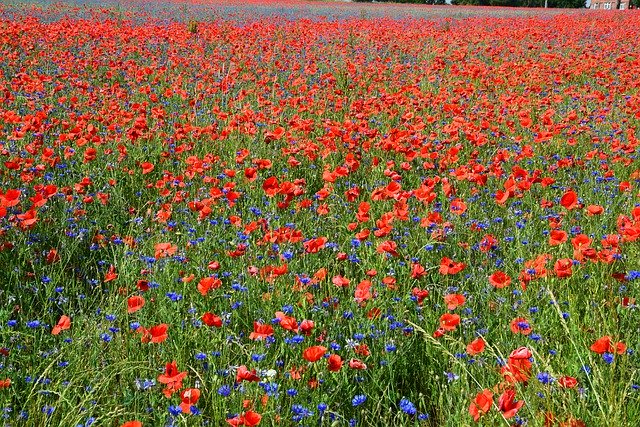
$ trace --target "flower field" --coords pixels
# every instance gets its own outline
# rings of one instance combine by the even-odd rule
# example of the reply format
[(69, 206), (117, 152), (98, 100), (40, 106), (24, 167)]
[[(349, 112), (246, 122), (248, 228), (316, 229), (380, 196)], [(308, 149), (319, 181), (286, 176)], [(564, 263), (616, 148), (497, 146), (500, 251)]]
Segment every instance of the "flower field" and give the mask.
[(640, 419), (640, 314), (636, 304), (640, 286), (640, 15), (636, 11), (606, 12), (370, 5), (309, 2), (131, 2), (0, 4), (0, 413), (6, 426), (257, 426), (636, 426)]

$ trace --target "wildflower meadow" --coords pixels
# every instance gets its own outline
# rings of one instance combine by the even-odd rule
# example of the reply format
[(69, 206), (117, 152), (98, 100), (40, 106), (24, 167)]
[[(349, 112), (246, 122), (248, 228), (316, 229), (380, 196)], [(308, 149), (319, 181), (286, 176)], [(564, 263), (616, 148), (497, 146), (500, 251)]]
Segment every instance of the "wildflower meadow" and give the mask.
[(640, 14), (636, 11), (557, 10), (375, 4), (287, 0), (276, 2), (135, 0), (31, 2), (11, 0), (0, 4), (0, 416), (4, 426), (136, 427), (171, 426), (640, 426), (640, 206)]

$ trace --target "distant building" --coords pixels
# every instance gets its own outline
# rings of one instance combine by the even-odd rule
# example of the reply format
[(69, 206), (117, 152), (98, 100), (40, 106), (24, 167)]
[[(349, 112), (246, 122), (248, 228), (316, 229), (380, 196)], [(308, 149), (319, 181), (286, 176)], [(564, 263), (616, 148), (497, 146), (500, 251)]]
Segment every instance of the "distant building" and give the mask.
[(592, 0), (590, 5), (590, 9), (614, 10), (617, 9), (624, 10), (629, 9), (634, 7), (630, 6), (630, 0)]

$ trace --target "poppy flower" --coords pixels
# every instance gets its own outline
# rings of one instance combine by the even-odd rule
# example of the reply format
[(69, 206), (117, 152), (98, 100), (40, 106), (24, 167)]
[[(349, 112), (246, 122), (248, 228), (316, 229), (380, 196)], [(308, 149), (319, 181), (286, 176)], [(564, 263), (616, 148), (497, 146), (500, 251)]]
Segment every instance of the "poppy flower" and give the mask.
[(154, 246), (155, 252), (155, 258), (158, 259), (167, 257), (172, 256), (177, 252), (177, 246), (170, 243), (159, 243)]
[(465, 268), (465, 264), (461, 262), (456, 262), (446, 257), (442, 257), (439, 269), (440, 274), (447, 275), (453, 275), (458, 273)]
[(182, 413), (189, 414), (191, 413), (191, 406), (196, 405), (200, 397), (201, 393), (199, 389), (195, 388), (190, 388), (182, 391), (180, 395), (181, 401), (180, 406)]
[(222, 319), (218, 316), (210, 312), (205, 312), (202, 317), (202, 322), (208, 326), (218, 328), (222, 327), (223, 321), (222, 323)]
[(341, 276), (334, 276), (332, 279), (332, 283), (336, 286), (340, 288), (344, 288), (349, 286), (350, 282), (350, 280)]
[(440, 327), (446, 331), (451, 331), (455, 330), (460, 323), (460, 316), (456, 314), (444, 313), (440, 318)]
[(453, 310), (460, 306), (464, 305), (466, 299), (463, 295), (459, 294), (448, 294), (444, 296), (444, 300), (448, 310)]
[(568, 237), (568, 235), (565, 231), (557, 229), (553, 229), (549, 234), (549, 239), (548, 241), (550, 246), (557, 246), (567, 241)]
[(520, 347), (519, 348), (511, 352), (507, 360), (507, 364), (501, 368), (501, 372), (506, 382), (510, 383), (519, 382), (524, 382), (528, 381), (532, 364), (530, 360), (532, 353), (527, 347)]
[(419, 279), (427, 275), (428, 273), (425, 267), (418, 263), (413, 263), (412, 265), (411, 278), (415, 279)]
[(589, 205), (587, 208), (587, 215), (592, 216), (600, 215), (604, 212), (604, 208), (602, 206), (596, 205)]
[(57, 323), (52, 329), (51, 333), (52, 335), (56, 335), (60, 334), (61, 331), (70, 329), (71, 324), (71, 320), (68, 316), (64, 315), (62, 315), (59, 319)]
[(261, 340), (269, 336), (273, 335), (274, 331), (273, 327), (268, 324), (263, 324), (258, 322), (254, 322), (254, 331), (249, 335), (249, 339), (254, 340)]
[(109, 269), (105, 275), (105, 276), (103, 280), (104, 283), (110, 282), (116, 280), (118, 277), (115, 267), (116, 266), (110, 265)]
[(327, 352), (327, 348), (322, 346), (313, 346), (308, 348), (303, 351), (303, 356), (305, 360), (312, 363), (317, 361), (321, 359)]
[(484, 351), (486, 343), (484, 339), (481, 337), (477, 338), (467, 345), (466, 350), (467, 354), (468, 354), (472, 356), (482, 353)]
[(5, 389), (10, 387), (12, 383), (11, 379), (9, 378), (7, 378), (3, 380), (0, 380), (0, 389)]
[(339, 355), (335, 354), (331, 354), (327, 360), (328, 362), (328, 367), (327, 369), (332, 372), (339, 372), (343, 364), (343, 360), (342, 359)]
[(139, 421), (135, 420), (131, 420), (133, 421), (128, 421), (120, 425), (120, 427), (143, 427), (143, 423)]
[(303, 335), (308, 336), (312, 333), (313, 330), (315, 325), (313, 321), (311, 320), (306, 319), (301, 322), (299, 326), (299, 330)]
[(515, 334), (529, 335), (531, 332), (531, 327), (529, 323), (526, 318), (522, 317), (514, 318), (510, 323), (510, 330)]
[(306, 253), (312, 253), (310, 254), (316, 253), (320, 250), (324, 248), (326, 243), (328, 239), (325, 237), (318, 237), (320, 238), (311, 239), (303, 243), (303, 247), (304, 247)]
[(249, 371), (245, 365), (242, 365), (238, 367), (236, 374), (236, 382), (239, 383), (243, 381), (256, 382), (261, 381), (257, 374), (255, 369)]
[(501, 289), (507, 287), (511, 284), (511, 278), (507, 274), (502, 271), (498, 271), (494, 272), (490, 277), (489, 275), (489, 281), (492, 286), (497, 289)]
[(460, 199), (456, 199), (451, 202), (450, 207), (450, 212), (455, 214), (457, 215), (461, 215), (466, 212), (467, 208), (467, 205)]
[(13, 207), (19, 204), (20, 202), (21, 191), (16, 189), (8, 189), (4, 194), (0, 190), (0, 207), (6, 208)]
[(222, 281), (216, 277), (210, 276), (201, 279), (197, 284), (197, 288), (199, 292), (202, 296), (206, 296), (211, 289), (218, 289), (222, 285)]
[(573, 264), (573, 260), (569, 258), (565, 258), (557, 260), (554, 266), (554, 271), (557, 277), (562, 278), (568, 278), (573, 274), (572, 269)]
[(276, 318), (279, 319), (279, 323), (282, 328), (289, 331), (297, 332), (298, 330), (298, 324), (295, 318), (290, 316), (285, 315), (283, 312), (276, 312)]
[(154, 326), (149, 329), (149, 333), (151, 337), (150, 339), (152, 343), (161, 343), (165, 341), (168, 337), (167, 331), (168, 329), (168, 325), (163, 323), (159, 325)]
[(155, 166), (152, 163), (148, 162), (144, 162), (140, 164), (140, 166), (142, 169), (142, 174), (144, 175), (149, 173), (153, 171)]
[(365, 301), (369, 300), (373, 297), (371, 291), (372, 285), (369, 280), (364, 280), (358, 284), (354, 293), (354, 297), (357, 303), (361, 303)]
[(429, 294), (428, 290), (422, 289), (415, 287), (414, 286), (411, 293), (413, 297), (415, 297), (416, 301), (418, 305), (422, 305), (423, 301), (427, 298)]
[(573, 191), (569, 190), (564, 193), (560, 200), (560, 203), (565, 209), (570, 210), (574, 209), (578, 207), (578, 199), (577, 194)]
[(576, 378), (568, 376), (563, 376), (559, 378), (558, 379), (558, 384), (563, 388), (574, 388), (577, 386), (578, 382)]
[(360, 370), (365, 370), (367, 369), (367, 365), (363, 362), (360, 360), (353, 358), (349, 360), (349, 366), (351, 369)]
[(501, 412), (503, 417), (507, 419), (514, 417), (516, 414), (524, 404), (524, 400), (515, 401), (515, 396), (516, 392), (512, 389), (505, 390), (500, 396), (498, 403), (498, 407)]
[(612, 353), (622, 354), (626, 352), (626, 345), (622, 342), (618, 342), (614, 344), (610, 336), (603, 336), (595, 341), (590, 347), (590, 350), (598, 354)]
[(398, 257), (399, 255), (397, 251), (397, 243), (391, 240), (386, 240), (388, 241), (384, 241), (377, 246), (376, 251), (379, 253), (387, 253), (394, 257)]
[(187, 375), (187, 371), (181, 372), (178, 371), (176, 361), (173, 361), (165, 366), (165, 372), (158, 377), (158, 382), (167, 385), (163, 391), (166, 397), (171, 397), (172, 394), (182, 388), (182, 381)]
[(142, 309), (145, 304), (145, 299), (141, 296), (133, 296), (127, 299), (127, 313), (132, 314)]
[(493, 403), (493, 394), (489, 389), (484, 389), (482, 392), (478, 393), (474, 399), (471, 403), (469, 407), (469, 413), (473, 418), (476, 423), (479, 420), (481, 416), (489, 412)]
[(241, 415), (225, 420), (228, 424), (235, 427), (238, 426), (244, 426), (251, 427), (259, 425), (262, 417), (261, 415), (253, 411), (249, 410)]

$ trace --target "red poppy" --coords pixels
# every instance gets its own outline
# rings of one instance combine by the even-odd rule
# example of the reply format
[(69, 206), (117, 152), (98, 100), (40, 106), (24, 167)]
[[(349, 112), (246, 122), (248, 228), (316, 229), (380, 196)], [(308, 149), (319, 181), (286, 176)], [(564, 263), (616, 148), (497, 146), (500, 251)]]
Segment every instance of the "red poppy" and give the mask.
[(105, 283), (110, 282), (117, 279), (118, 278), (118, 274), (116, 272), (115, 266), (111, 265), (110, 265), (109, 269), (105, 275), (103, 282)]
[(587, 215), (592, 216), (600, 215), (604, 212), (604, 208), (602, 206), (596, 205), (589, 205), (587, 208)]
[(365, 370), (367, 369), (367, 365), (363, 362), (360, 360), (353, 358), (349, 360), (349, 366), (351, 369), (360, 370)]
[(295, 318), (290, 316), (285, 315), (283, 312), (276, 312), (275, 317), (280, 320), (279, 321), (280, 326), (284, 329), (290, 331), (297, 332), (298, 330), (298, 324)]
[(196, 405), (200, 397), (201, 393), (199, 389), (195, 388), (190, 388), (182, 391), (180, 395), (181, 401), (180, 406), (182, 413), (189, 414), (191, 413), (191, 406)]
[(482, 337), (478, 337), (469, 344), (467, 345), (466, 350), (467, 353), (472, 356), (475, 355), (482, 353), (484, 351), (486, 343), (484, 339)]
[(144, 175), (149, 173), (153, 171), (155, 166), (152, 163), (148, 162), (144, 162), (140, 164), (140, 166), (142, 169), (142, 174)]
[(326, 243), (328, 239), (325, 237), (318, 237), (320, 238), (311, 239), (303, 243), (304, 250), (308, 253), (316, 253), (320, 250), (324, 248)]
[(394, 257), (398, 257), (399, 255), (397, 251), (397, 243), (391, 240), (387, 240), (379, 244), (376, 250), (379, 253), (387, 253), (393, 256)]
[(569, 258), (566, 258), (557, 260), (554, 266), (554, 271), (557, 277), (562, 278), (566, 278), (571, 277), (572, 273), (573, 260)]
[(20, 201), (21, 191), (16, 189), (8, 189), (4, 194), (0, 190), (0, 207), (7, 208), (17, 206)]
[(273, 335), (274, 331), (273, 327), (268, 324), (263, 324), (258, 322), (254, 322), (254, 331), (249, 335), (249, 339), (254, 340), (261, 340), (269, 336)]
[(238, 367), (236, 374), (236, 382), (248, 381), (251, 382), (256, 382), (261, 381), (257, 374), (255, 369), (249, 371), (245, 365), (242, 365)]
[(277, 178), (272, 176), (272, 177), (267, 178), (264, 182), (262, 187), (264, 191), (267, 196), (271, 197), (275, 196), (278, 192), (279, 190), (279, 186)]
[(299, 326), (299, 330), (303, 335), (308, 336), (312, 333), (313, 330), (315, 325), (313, 321), (311, 320), (306, 319), (301, 322)]
[(176, 361), (171, 361), (173, 362), (167, 364), (165, 368), (165, 372), (158, 377), (158, 382), (167, 385), (163, 391), (166, 397), (171, 397), (172, 394), (182, 388), (182, 380), (187, 376), (187, 372), (178, 372), (177, 365)]
[(422, 289), (415, 287), (412, 290), (412, 296), (414, 296), (418, 305), (422, 305), (422, 304), (424, 300), (429, 294), (428, 290)]
[(576, 378), (568, 376), (563, 376), (559, 378), (558, 379), (558, 383), (561, 387), (566, 388), (574, 388), (577, 386), (578, 382)]
[(497, 270), (489, 277), (489, 281), (491, 285), (497, 289), (508, 287), (511, 283), (511, 278), (507, 274), (502, 271)]
[(128, 421), (120, 425), (120, 427), (143, 427), (143, 426), (142, 422), (135, 420), (131, 421)]
[(155, 245), (155, 258), (158, 259), (167, 257), (171, 256), (175, 254), (177, 250), (177, 246), (170, 243), (159, 243)]
[(222, 327), (223, 321), (222, 323), (222, 319), (218, 316), (210, 312), (205, 312), (202, 317), (202, 320), (207, 326), (219, 328)]
[(450, 212), (455, 214), (457, 215), (461, 215), (465, 212), (466, 212), (467, 208), (466, 204), (460, 199), (456, 199), (451, 202), (450, 207)]
[(465, 264), (461, 262), (456, 262), (446, 257), (443, 257), (440, 264), (439, 270), (440, 274), (447, 275), (453, 275), (458, 273), (465, 268)]
[(369, 300), (373, 297), (371, 291), (372, 285), (369, 280), (364, 280), (358, 284), (354, 293), (354, 297), (357, 303), (361, 303), (365, 301)]
[(499, 410), (502, 412), (502, 416), (506, 419), (514, 417), (519, 410), (524, 404), (524, 400), (515, 401), (515, 396), (516, 392), (512, 389), (508, 389), (503, 392), (499, 398), (498, 405)]
[(455, 330), (460, 323), (460, 316), (456, 314), (444, 313), (440, 318), (440, 327), (446, 331), (451, 331)]
[(149, 329), (149, 333), (151, 337), (150, 339), (152, 343), (161, 343), (165, 341), (168, 337), (167, 333), (168, 325), (163, 323), (159, 325), (154, 326)]
[(549, 245), (552, 246), (557, 246), (567, 241), (568, 235), (565, 231), (557, 229), (553, 229), (549, 234)]
[(145, 299), (141, 296), (133, 296), (127, 299), (127, 312), (130, 314), (134, 313), (142, 309), (145, 304)]
[(322, 346), (313, 346), (308, 348), (303, 351), (303, 358), (309, 362), (315, 362), (321, 359), (327, 352), (327, 348)]
[(528, 335), (531, 333), (531, 327), (529, 323), (525, 317), (519, 317), (512, 320), (510, 324), (510, 329), (513, 333), (517, 334)]
[(493, 394), (489, 389), (484, 389), (482, 392), (478, 393), (474, 399), (471, 403), (469, 407), (469, 413), (473, 418), (477, 422), (481, 416), (489, 412), (493, 403)]
[(343, 360), (342, 359), (339, 355), (335, 354), (331, 354), (328, 359), (328, 367), (327, 369), (332, 372), (336, 372), (340, 370), (343, 364)]
[(595, 341), (591, 346), (590, 349), (596, 353), (600, 354), (607, 353), (613, 353), (622, 354), (626, 352), (626, 345), (622, 342), (618, 342), (613, 344), (611, 336), (603, 336)]
[(71, 324), (71, 320), (68, 316), (64, 315), (62, 315), (59, 319), (57, 323), (52, 329), (51, 334), (54, 335), (58, 335), (61, 331), (70, 329)]
[(444, 300), (448, 310), (453, 310), (460, 306), (464, 305), (466, 299), (463, 295), (459, 294), (448, 294), (444, 296)]
[(198, 283), (197, 288), (199, 292), (202, 296), (206, 296), (210, 290), (214, 289), (218, 289), (222, 285), (222, 281), (218, 278), (211, 276), (200, 279)]
[(575, 209), (578, 205), (578, 199), (577, 194), (573, 191), (569, 190), (564, 193), (560, 200), (560, 204), (565, 208), (569, 210)]
[(337, 275), (339, 276), (334, 276), (332, 279), (332, 283), (336, 286), (340, 288), (344, 288), (349, 286), (350, 282), (350, 280), (341, 276)]

